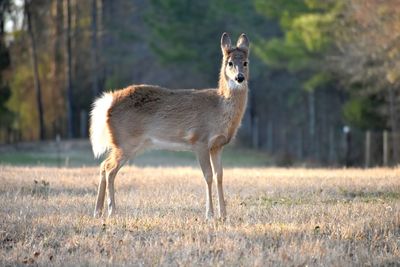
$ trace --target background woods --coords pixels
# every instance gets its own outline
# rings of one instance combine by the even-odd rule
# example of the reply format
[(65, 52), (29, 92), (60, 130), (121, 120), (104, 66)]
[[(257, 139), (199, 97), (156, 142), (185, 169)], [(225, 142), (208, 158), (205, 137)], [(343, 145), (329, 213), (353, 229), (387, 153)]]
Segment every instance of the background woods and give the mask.
[[(381, 164), (387, 155), (387, 163), (398, 163), (400, 146), (399, 124), (400, 38), (400, 7), (396, 0), (360, 0), (296, 1), (286, 0), (220, 1), (158, 0), (147, 1), (97, 0), (0, 0), (0, 137), (2, 143), (26, 140), (52, 139), (59, 135), (66, 138), (87, 136), (87, 115), (94, 97), (105, 91), (124, 87), (132, 83), (148, 83), (175, 88), (203, 88), (216, 86), (220, 62), (219, 36), (226, 31), (237, 37), (241, 32), (246, 32), (252, 41), (250, 97), (249, 107), (237, 142), (265, 150), (277, 156), (280, 164), (289, 164), (296, 159), (332, 164), (365, 164), (365, 152), (374, 155), (367, 164)], [(343, 127), (347, 125), (351, 132), (343, 133)]]

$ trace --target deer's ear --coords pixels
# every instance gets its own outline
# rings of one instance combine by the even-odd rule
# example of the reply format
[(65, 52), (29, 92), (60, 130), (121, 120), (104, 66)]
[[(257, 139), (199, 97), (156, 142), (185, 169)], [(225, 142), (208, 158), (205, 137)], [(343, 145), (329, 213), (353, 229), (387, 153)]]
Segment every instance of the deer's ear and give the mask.
[(249, 40), (245, 34), (243, 32), (238, 39), (236, 46), (241, 49), (243, 49), (247, 51), (249, 50), (249, 44), (250, 46)]
[(227, 53), (231, 48), (231, 40), (229, 36), (225, 31), (222, 35), (221, 40), (221, 48), (223, 53)]

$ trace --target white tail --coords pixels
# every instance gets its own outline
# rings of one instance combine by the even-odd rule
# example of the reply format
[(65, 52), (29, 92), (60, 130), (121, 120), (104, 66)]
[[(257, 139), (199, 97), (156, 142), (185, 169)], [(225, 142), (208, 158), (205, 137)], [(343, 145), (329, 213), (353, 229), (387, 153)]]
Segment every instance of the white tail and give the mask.
[(113, 98), (112, 93), (105, 93), (93, 103), (93, 108), (90, 115), (91, 124), (90, 131), (90, 140), (92, 145), (92, 149), (95, 157), (98, 158), (103, 154), (110, 148), (111, 144), (111, 138), (108, 127), (107, 122), (108, 117), (107, 115), (108, 111), (112, 104)]

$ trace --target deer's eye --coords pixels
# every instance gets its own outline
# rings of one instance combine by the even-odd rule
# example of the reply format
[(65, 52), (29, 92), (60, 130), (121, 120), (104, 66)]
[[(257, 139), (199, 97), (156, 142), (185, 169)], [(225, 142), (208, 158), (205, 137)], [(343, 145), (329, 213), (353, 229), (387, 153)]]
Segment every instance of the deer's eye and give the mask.
[(229, 61), (228, 64), (229, 67), (233, 67), (233, 62), (231, 61)]
[(243, 66), (246, 67), (247, 67), (248, 63), (246, 60), (244, 63), (243, 61)]

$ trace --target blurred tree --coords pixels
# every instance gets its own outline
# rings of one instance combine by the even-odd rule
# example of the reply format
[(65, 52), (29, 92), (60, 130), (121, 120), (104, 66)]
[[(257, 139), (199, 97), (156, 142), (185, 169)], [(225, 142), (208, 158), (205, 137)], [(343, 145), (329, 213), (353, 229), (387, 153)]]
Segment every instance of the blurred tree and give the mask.
[(50, 60), (52, 60), (51, 74), (49, 78), (50, 92), (51, 105), (47, 105), (45, 109), (49, 111), (46, 115), (48, 123), (47, 127), (51, 128), (51, 135), (48, 137), (53, 137), (63, 132), (63, 123), (65, 115), (65, 96), (64, 83), (65, 85), (64, 76), (64, 54), (63, 52), (64, 18), (63, 0), (51, 1), (52, 9), (52, 17), (51, 24), (47, 26), (53, 28), (52, 35), (53, 44), (49, 44), (52, 46)]
[(98, 70), (99, 72), (98, 65), (98, 30), (97, 15), (98, 11), (97, 0), (92, 0), (91, 3), (91, 32), (92, 36), (91, 49), (92, 79), (92, 84), (93, 96), (97, 96), (99, 94), (100, 90), (98, 80)]
[[(201, 79), (196, 82), (192, 80), (191, 85), (187, 81), (187, 85), (192, 86), (197, 82), (201, 86), (209, 86), (216, 83), (217, 79), (218, 65), (211, 62), (210, 58), (219, 58), (219, 46), (217, 42), (212, 43), (207, 40), (213, 39), (218, 40), (220, 33), (217, 26), (209, 27), (217, 21), (209, 16), (211, 8), (211, 1), (168, 0), (166, 1), (152, 0), (146, 20), (151, 29), (152, 37), (150, 40), (150, 46), (157, 55), (162, 64), (167, 66), (184, 65), (185, 74), (180, 77), (180, 81), (174, 84), (177, 86), (182, 85), (186, 86), (186, 83), (181, 77), (193, 77), (196, 72), (200, 75)], [(208, 71), (204, 72), (207, 67)]]
[[(338, 50), (332, 63), (333, 67), (342, 77), (342, 81), (353, 94), (353, 98), (370, 99), (382, 99), (372, 107), (367, 106), (370, 101), (361, 102), (366, 105), (363, 109), (372, 109), (369, 116), (365, 118), (364, 123), (370, 121), (368, 128), (376, 127), (375, 121), (378, 116), (382, 122), (386, 116), (387, 125), (394, 133), (399, 132), (400, 115), (398, 116), (400, 110), (399, 106), (400, 98), (400, 6), (396, 0), (381, 1), (377, 0), (366, 1), (358, 0), (345, 1), (345, 7), (341, 15), (341, 20), (337, 22), (335, 38)], [(393, 138), (394, 161), (398, 163), (400, 158), (398, 154), (399, 138)], [(381, 123), (379, 128), (385, 127)]]
[(5, 71), (9, 68), (10, 64), (10, 56), (8, 48), (6, 46), (5, 20), (6, 15), (10, 12), (11, 6), (11, 0), (1, 0), (0, 3), (0, 130), (5, 133), (5, 138), (9, 140), (9, 132), (12, 122), (13, 117), (11, 111), (6, 107), (6, 103), (10, 97), (11, 94), (9, 86), (5, 79)]
[(65, 49), (66, 67), (65, 66), (66, 73), (66, 86), (67, 98), (66, 96), (67, 102), (67, 121), (68, 123), (67, 134), (69, 138), (73, 138), (75, 136), (75, 132), (74, 127), (75, 129), (74, 114), (74, 107), (75, 109), (74, 103), (72, 83), (72, 60), (71, 37), (71, 5), (70, 0), (66, 0), (66, 18), (65, 39), (66, 44)]
[(41, 86), (38, 69), (38, 64), (36, 44), (35, 36), (32, 24), (31, 5), (32, 1), (26, 0), (24, 2), (24, 12), (25, 12), (28, 31), (30, 42), (32, 67), (34, 80), (34, 85), (36, 97), (36, 101), (38, 114), (39, 124), (39, 136), (40, 140), (44, 140), (45, 136), (44, 115), (42, 99), (42, 95)]
[[(265, 63), (274, 68), (285, 70), (297, 76), (298, 83), (297, 87), (302, 87), (307, 93), (307, 100), (308, 106), (307, 110), (308, 116), (302, 118), (308, 118), (309, 149), (311, 154), (316, 154), (321, 144), (315, 144), (318, 140), (317, 131), (318, 103), (323, 108), (328, 103), (321, 98), (317, 99), (315, 91), (318, 88), (329, 88), (335, 90), (332, 82), (334, 78), (329, 69), (325, 67), (326, 63), (325, 56), (332, 46), (333, 41), (331, 37), (335, 20), (341, 8), (340, 1), (319, 1), (313, 0), (293, 1), (287, 0), (269, 1), (255, 0), (255, 4), (257, 11), (266, 16), (278, 20), (280, 24), (283, 36), (265, 40), (259, 40), (254, 46), (254, 51)], [(293, 97), (299, 97), (303, 94), (293, 94)], [(331, 121), (336, 119), (331, 117)], [(322, 119), (326, 121), (327, 117)]]
[[(198, 84), (196, 87), (215, 86), (218, 79), (218, 74), (220, 66), (219, 60), (214, 60), (221, 58), (220, 51), (219, 39), (223, 31), (229, 32), (234, 39), (242, 32), (246, 32), (250, 38), (255, 35), (256, 29), (261, 29), (260, 25), (254, 23), (259, 17), (255, 12), (252, 3), (247, 1), (233, 1), (221, 0), (217, 1), (169, 0), (165, 1), (159, 0), (152, 0), (148, 11), (145, 18), (151, 30), (150, 46), (157, 55), (162, 64), (169, 66), (178, 65), (182, 72), (180, 86), (187, 84), (191, 86)], [(193, 77), (200, 76), (202, 79), (194, 81)], [(187, 83), (184, 79), (188, 79)]]
[[(100, 27), (102, 28), (99, 39), (99, 63), (101, 71), (99, 80), (103, 89), (107, 90), (125, 87), (131, 83), (138, 82), (141, 77), (135, 77), (137, 72), (142, 73), (146, 73), (152, 70), (147, 68), (145, 62), (149, 60), (149, 55), (147, 51), (140, 51), (139, 49), (144, 43), (144, 37), (148, 31), (143, 22), (141, 16), (148, 4), (142, 1), (101, 0), (101, 23)], [(144, 57), (142, 64), (138, 64), (138, 58)]]
[(343, 107), (343, 115), (344, 119), (349, 125), (354, 126), (360, 129), (364, 130), (377, 129), (381, 129), (385, 127), (385, 123), (381, 116), (375, 111), (375, 107), (381, 104), (379, 99), (375, 99), (370, 97), (362, 97), (358, 96), (356, 97), (352, 97), (347, 101)]

